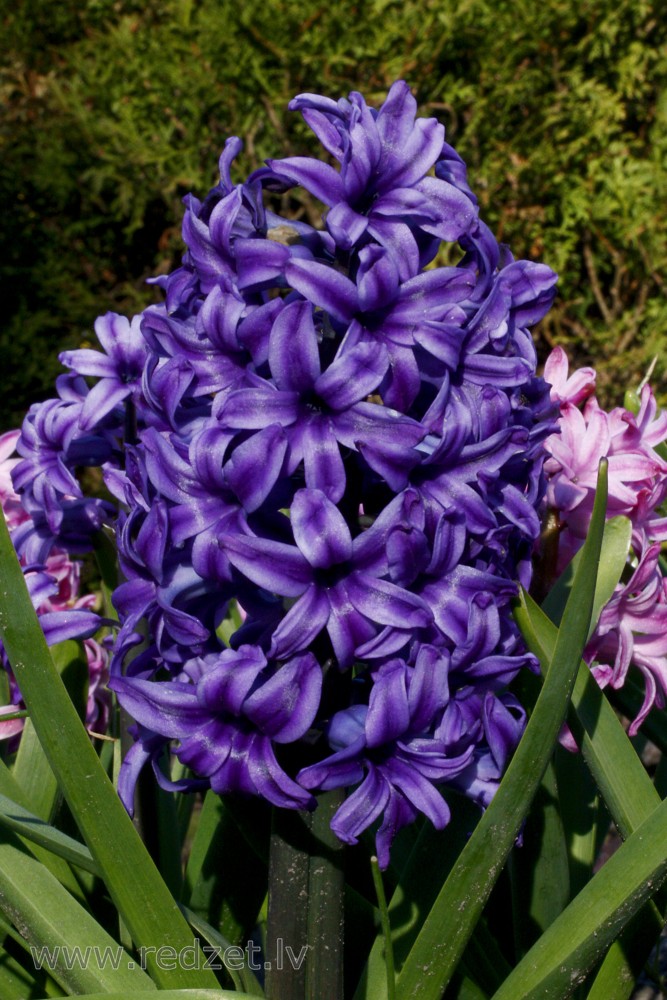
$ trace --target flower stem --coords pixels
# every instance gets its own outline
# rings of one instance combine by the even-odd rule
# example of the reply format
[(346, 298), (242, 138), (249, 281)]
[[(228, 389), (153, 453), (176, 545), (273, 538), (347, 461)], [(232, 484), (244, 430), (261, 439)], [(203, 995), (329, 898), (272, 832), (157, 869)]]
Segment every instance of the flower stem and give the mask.
[(388, 1000), (395, 1000), (395, 970), (390, 921), (385, 891), (377, 857), (373, 856), (371, 860), (372, 875), (378, 902), (382, 933), (384, 940), (386, 973), (387, 981), (387, 994)]
[(307, 944), (308, 859), (307, 848), (307, 821), (302, 814), (281, 810), (274, 810), (269, 859), (269, 894), (266, 947), (266, 996), (272, 1000), (296, 1000), (305, 996), (305, 963), (298, 964), (284, 959), (285, 944), (291, 949), (291, 954), (300, 955), (302, 947)]
[(342, 863), (342, 846), (329, 828), (331, 817), (342, 801), (342, 792), (336, 791), (320, 795), (315, 813), (311, 815), (275, 810), (270, 849), (269, 878), (269, 901), (266, 952), (267, 967), (266, 994), (272, 1000), (319, 1000), (322, 996), (343, 996), (343, 912), (344, 878)]
[(343, 846), (330, 829), (331, 818), (340, 805), (344, 797), (343, 790), (335, 790), (321, 794), (318, 800), (318, 808), (311, 817), (311, 831), (315, 842), (309, 861), (308, 914), (307, 997), (315, 1000), (326, 996), (343, 997), (343, 984), (344, 891)]

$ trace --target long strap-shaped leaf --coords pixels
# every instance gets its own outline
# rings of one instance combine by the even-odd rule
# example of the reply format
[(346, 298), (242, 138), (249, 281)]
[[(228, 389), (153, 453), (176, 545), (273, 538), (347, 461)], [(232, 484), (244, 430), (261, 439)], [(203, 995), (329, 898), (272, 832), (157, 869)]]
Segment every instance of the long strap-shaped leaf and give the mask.
[[(573, 691), (570, 722), (587, 765), (621, 834), (627, 839), (661, 803), (658, 794), (613, 710), (586, 665), (581, 663)], [(636, 975), (636, 967), (641, 967), (660, 932), (661, 922), (657, 912), (649, 907), (637, 917), (628, 943), (613, 945), (596, 978), (591, 995), (609, 1000), (619, 1000), (630, 995)], [(527, 645), (542, 663), (548, 663), (552, 654), (557, 634), (557, 628), (530, 597), (524, 594), (515, 614)]]
[[(624, 837), (629, 836), (659, 805), (660, 799), (646, 771), (634, 750), (619, 720), (585, 664), (580, 663), (572, 694), (572, 715), (569, 721), (580, 744), (581, 750), (615, 823)], [(524, 593), (515, 612), (515, 616), (529, 649), (544, 663), (549, 663), (554, 653), (558, 630), (532, 598)]]
[(0, 634), (26, 705), (45, 753), (61, 787), (82, 835), (101, 870), (109, 892), (136, 945), (146, 950), (148, 971), (161, 988), (216, 988), (217, 981), (212, 971), (206, 968), (188, 969), (159, 962), (155, 956), (161, 947), (175, 948), (177, 953), (192, 946), (192, 933), (144, 847), (105, 772), (54, 665), (29, 596), (22, 571), (15, 554), (4, 519), (0, 517)]
[[(160, 991), (160, 1000), (238, 1000), (239, 994), (233, 991), (218, 989), (192, 989), (172, 990)], [(100, 993), (79, 995), (77, 1000), (156, 1000), (156, 994), (152, 992), (125, 992), (123, 993)], [(249, 994), (251, 1000), (261, 1000), (261, 998)]]
[(630, 920), (658, 889), (667, 875), (667, 800), (665, 800), (624, 844), (619, 848), (520, 962), (494, 996), (493, 1000), (563, 1000), (568, 997)]
[(50, 952), (44, 967), (69, 994), (92, 990), (153, 989), (152, 996), (156, 996), (154, 985), (130, 955), (123, 951), (86, 910), (73, 899), (47, 868), (21, 848), (16, 838), (7, 833), (0, 844), (0, 908), (9, 920), (16, 924), (36, 954)]
[(457, 964), (513, 844), (546, 768), (563, 721), (590, 625), (607, 500), (607, 467), (604, 461), (600, 463), (597, 494), (585, 549), (564, 614), (550, 668), (523, 737), (495, 796), (442, 889), (418, 936), (399, 977), (397, 993), (399, 999), (439, 1000)]
[[(32, 841), (31, 852), (39, 860), (52, 872), (74, 897), (83, 903), (85, 898), (80, 886), (68, 864), (62, 857), (52, 853), (50, 848), (46, 850), (36, 845), (34, 838), (26, 838)], [(15, 781), (12, 773), (2, 761), (0, 761), (0, 800), (4, 800), (27, 810), (29, 800), (24, 791)], [(39, 823), (38, 817), (34, 817), (35, 823)], [(20, 830), (18, 834), (24, 834), (26, 830)]]
[(57, 857), (76, 865), (84, 870), (101, 877), (101, 870), (85, 846), (53, 826), (46, 823), (0, 792), (0, 825), (12, 830), (33, 844), (45, 849)]

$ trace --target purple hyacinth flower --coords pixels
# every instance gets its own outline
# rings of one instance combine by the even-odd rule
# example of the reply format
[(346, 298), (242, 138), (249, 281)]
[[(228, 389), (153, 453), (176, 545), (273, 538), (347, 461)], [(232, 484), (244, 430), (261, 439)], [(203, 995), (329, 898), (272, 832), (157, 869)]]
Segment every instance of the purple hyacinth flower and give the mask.
[[(261, 651), (251, 646), (242, 647), (192, 661), (184, 673), (188, 680), (155, 682), (138, 677), (114, 677), (109, 685), (123, 698), (123, 703), (144, 729), (140, 742), (148, 742), (147, 757), (161, 744), (155, 737), (178, 738), (178, 758), (207, 778), (215, 791), (260, 795), (277, 806), (295, 809), (313, 807), (312, 797), (290, 778), (277, 761), (274, 745), (295, 741), (310, 728), (318, 709), (321, 690), (321, 669), (310, 652), (279, 665), (270, 665)], [(131, 807), (134, 784), (124, 777), (123, 784), (126, 806)], [(126, 766), (136, 781), (136, 768), (131, 760)]]
[(388, 661), (377, 672), (368, 705), (355, 705), (336, 714), (329, 725), (328, 740), (336, 752), (324, 760), (301, 771), (297, 780), (307, 788), (325, 790), (342, 786), (358, 786), (336, 813), (331, 825), (338, 838), (349, 844), (356, 843), (360, 834), (383, 813), (384, 817), (376, 835), (377, 856), (381, 867), (388, 866), (390, 842), (401, 827), (413, 821), (419, 812), (426, 814), (437, 829), (443, 828), (449, 820), (449, 807), (434, 785), (452, 779), (469, 765), (473, 752), (473, 745), (460, 740), (450, 744), (431, 735), (433, 722), (442, 712), (449, 699), (447, 656), (430, 647), (422, 647), (413, 668), (400, 661)]
[[(137, 718), (136, 741), (121, 774), (124, 801), (129, 804), (138, 772), (147, 763), (169, 788), (159, 757), (169, 745), (201, 785), (260, 795), (277, 806), (311, 807), (311, 790), (345, 786), (351, 791), (333, 825), (340, 838), (351, 843), (372, 823), (379, 823), (378, 850), (385, 865), (394, 833), (422, 812), (442, 827), (450, 816), (441, 788), (453, 784), (487, 803), (524, 722), (504, 689), (519, 670), (534, 665), (521, 646), (509, 610), (519, 580), (527, 585), (544, 484), (543, 443), (555, 426), (529, 331), (555, 295), (555, 276), (547, 267), (513, 259), (481, 220), (462, 160), (446, 142), (440, 122), (419, 116), (407, 83), (398, 80), (377, 110), (355, 92), (340, 100), (304, 93), (293, 101), (335, 164), (302, 155), (272, 161), (238, 184), (231, 177), (241, 141), (229, 139), (220, 161), (220, 182), (203, 198), (186, 198), (183, 266), (156, 281), (166, 299), (131, 322), (108, 314), (96, 324), (103, 353), (86, 349), (63, 356), (76, 373), (59, 382), (60, 398), (32, 412), (22, 435), (23, 461), (15, 469), (32, 523), (22, 544), (39, 554), (65, 533), (89, 543), (100, 501), (86, 497), (76, 474), (80, 465), (100, 464), (106, 487), (120, 504), (116, 527), (123, 582), (113, 595), (120, 621), (111, 665), (119, 701)], [(325, 206), (321, 220), (281, 218), (272, 195), (299, 184)], [(648, 409), (623, 440), (647, 432)], [(442, 240), (458, 244), (445, 249), (448, 266), (436, 266)], [(310, 764), (295, 781), (301, 743)]]
[(422, 263), (420, 244), (413, 229), (418, 223), (422, 232), (441, 240), (457, 240), (474, 226), (476, 219), (475, 207), (458, 186), (443, 178), (427, 176), (444, 149), (444, 127), (434, 119), (416, 118), (417, 104), (405, 82), (399, 80), (391, 88), (386, 100), (378, 112), (370, 111), (360, 93), (351, 93), (349, 99), (336, 102), (309, 94), (300, 95), (291, 102), (290, 109), (301, 111), (306, 121), (328, 150), (340, 163), (340, 172), (325, 164), (301, 156), (268, 161), (271, 174), (288, 184), (300, 184), (327, 206), (326, 225), (338, 247), (347, 252), (357, 245), (373, 241), (391, 254), (402, 280), (414, 275)]
[(225, 535), (219, 540), (231, 563), (259, 586), (282, 596), (298, 598), (273, 634), (271, 655), (284, 657), (307, 648), (325, 627), (328, 632), (339, 667), (343, 669), (351, 665), (356, 648), (376, 634), (379, 626), (392, 625), (417, 629), (430, 624), (431, 615), (425, 603), (416, 595), (383, 579), (382, 534), (371, 529), (354, 540), (340, 512), (321, 491), (304, 489), (296, 492), (290, 514), (296, 546), (248, 535)]
[(226, 397), (217, 415), (222, 426), (238, 430), (255, 430), (274, 424), (282, 426), (289, 445), (288, 473), (292, 473), (303, 460), (307, 487), (320, 490), (334, 502), (340, 501), (345, 489), (345, 472), (340, 447), (356, 448), (371, 440), (381, 451), (385, 442), (389, 447), (397, 434), (402, 435), (405, 450), (417, 444), (423, 435), (419, 425), (383, 407), (364, 402), (379, 385), (389, 364), (389, 358), (382, 347), (368, 343), (340, 349), (326, 371), (322, 374), (312, 307), (307, 301), (289, 303), (278, 315), (271, 332), (269, 357), (274, 382), (261, 387), (235, 390)]
[(95, 333), (106, 353), (85, 349), (63, 352), (60, 356), (61, 362), (81, 375), (98, 377), (99, 381), (86, 397), (79, 419), (79, 429), (89, 430), (104, 419), (115, 407), (129, 396), (138, 395), (143, 371), (146, 365), (147, 348), (140, 330), (141, 317), (136, 315), (130, 323), (124, 316), (108, 313), (95, 321)]

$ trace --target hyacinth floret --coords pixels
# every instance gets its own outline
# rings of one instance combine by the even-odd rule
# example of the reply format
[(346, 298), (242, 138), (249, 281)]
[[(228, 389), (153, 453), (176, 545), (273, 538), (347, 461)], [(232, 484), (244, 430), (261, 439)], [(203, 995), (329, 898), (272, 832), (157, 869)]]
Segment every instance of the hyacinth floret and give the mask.
[[(94, 609), (97, 599), (95, 594), (81, 594), (81, 566), (63, 548), (51, 547), (44, 564), (21, 561), (28, 590), (48, 644), (53, 645), (71, 639), (81, 640), (88, 667), (88, 683), (85, 721), (88, 729), (101, 734), (107, 727), (110, 709), (110, 694), (106, 689), (108, 652), (93, 636), (99, 631), (101, 621)], [(15, 451), (21, 432), (14, 429), (0, 436), (0, 504), (13, 542), (25, 528), (35, 528), (32, 519), (14, 489), (12, 475), (21, 462)], [(23, 709), (22, 698), (4, 649), (0, 643), (0, 663), (8, 675), (8, 703), (0, 708), (0, 739), (15, 741), (23, 729), (24, 719), (2, 718)]]
[[(482, 222), (463, 162), (445, 140), (442, 124), (420, 116), (407, 84), (399, 80), (377, 110), (356, 92), (339, 101), (306, 93), (292, 101), (324, 147), (324, 158), (299, 156), (270, 160), (240, 184), (231, 178), (241, 141), (229, 139), (220, 161), (220, 183), (203, 199), (185, 198), (183, 266), (156, 281), (165, 298), (130, 321), (108, 315), (97, 323), (104, 352), (70, 351), (61, 358), (71, 371), (57, 399), (34, 409), (24, 428), (18, 477), (26, 502), (44, 510), (36, 542), (28, 529), (23, 547), (58, 545), (76, 502), (81, 545), (109, 511), (76, 491), (74, 468), (89, 461), (101, 467), (106, 487), (120, 504), (115, 526), (123, 575), (114, 599), (120, 618), (110, 684), (136, 722), (136, 744), (124, 764), (119, 789), (130, 810), (139, 769), (152, 762), (159, 781), (170, 784), (158, 761), (169, 745), (197, 781), (225, 793), (258, 794), (278, 807), (312, 808), (321, 790), (341, 786), (350, 792), (331, 825), (341, 839), (351, 844), (376, 821), (379, 859), (386, 867), (393, 835), (422, 812), (439, 828), (449, 819), (448, 784), (487, 804), (521, 733), (524, 715), (506, 686), (532, 659), (522, 647), (509, 610), (519, 579), (527, 583), (544, 487), (543, 442), (556, 426), (546, 383), (538, 377), (530, 328), (549, 308), (557, 280), (549, 267), (515, 259)], [(317, 226), (282, 217), (274, 208), (296, 186), (324, 207)], [(442, 241), (453, 244), (448, 266), (437, 265)]]
[(623, 688), (631, 665), (638, 669), (644, 682), (644, 700), (629, 728), (631, 736), (636, 733), (654, 705), (663, 708), (667, 698), (667, 584), (659, 564), (661, 546), (667, 539), (667, 519), (664, 515), (664, 504), (667, 499), (667, 411), (658, 409), (651, 387), (646, 383), (637, 396), (635, 412), (622, 405), (606, 411), (595, 397), (596, 371), (585, 367), (570, 374), (564, 349), (555, 348), (547, 360), (544, 375), (551, 384), (551, 395), (560, 407), (559, 432), (548, 438), (546, 444), (549, 455), (544, 467), (547, 475), (546, 507), (558, 540), (554, 572), (560, 572), (581, 548), (591, 519), (598, 462), (603, 457), (608, 458), (609, 478), (608, 517), (622, 515), (630, 520), (632, 532), (627, 568), (601, 615), (583, 656), (602, 687)]

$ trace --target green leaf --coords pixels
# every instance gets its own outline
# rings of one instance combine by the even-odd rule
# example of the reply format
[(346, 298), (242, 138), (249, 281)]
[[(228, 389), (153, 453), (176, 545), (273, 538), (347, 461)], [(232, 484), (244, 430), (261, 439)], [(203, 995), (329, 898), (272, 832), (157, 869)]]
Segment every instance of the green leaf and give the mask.
[[(101, 871), (108, 890), (136, 945), (146, 949), (173, 947), (178, 952), (192, 944), (191, 931), (155, 867), (101, 765), (91, 742), (50, 656), (3, 518), (0, 522), (0, 631), (3, 643), (47, 760), (60, 785), (79, 829)], [(161, 968), (152, 950), (148, 952), (148, 967), (153, 978), (162, 987), (216, 987), (217, 981), (210, 969)]]
[(582, 754), (569, 752), (559, 745), (555, 750), (554, 761), (557, 779), (559, 813), (563, 822), (570, 877), (570, 898), (574, 897), (592, 876), (594, 864), (603, 838), (609, 826), (609, 815), (603, 804), (596, 784)]
[[(595, 629), (601, 610), (611, 597), (626, 565), (631, 540), (632, 524), (628, 517), (618, 516), (608, 520), (605, 524), (588, 639)], [(572, 588), (575, 575), (582, 558), (583, 548), (574, 557), (565, 569), (542, 604), (543, 609), (555, 625), (560, 624), (564, 608)]]
[[(660, 801), (651, 781), (635, 752), (621, 724), (586, 665), (580, 663), (572, 694), (572, 710), (568, 720), (586, 761), (614, 820), (623, 836), (627, 836), (652, 813)], [(543, 663), (548, 663), (554, 650), (558, 631), (541, 608), (525, 593), (515, 615), (528, 647)]]
[(646, 905), (628, 924), (618, 939), (612, 943), (602, 964), (587, 992), (586, 1000), (627, 1000), (635, 993), (638, 978), (654, 945), (658, 943), (663, 924), (657, 911), (654, 915), (657, 929), (654, 935), (647, 935)]
[[(33, 842), (30, 846), (31, 853), (47, 867), (69, 891), (76, 898), (83, 903), (84, 897), (77, 879), (65, 860), (40, 847)], [(25, 792), (16, 782), (11, 771), (0, 760), (0, 793), (8, 800), (24, 809), (29, 800)], [(35, 817), (39, 823), (39, 818)]]
[(53, 854), (95, 875), (101, 875), (100, 869), (87, 848), (66, 834), (51, 826), (0, 793), (0, 825), (12, 830), (27, 840), (44, 848)]
[(377, 897), (384, 951), (384, 958), (386, 970), (386, 979), (388, 1000), (395, 1000), (395, 969), (391, 929), (385, 891), (377, 857), (373, 856), (371, 860), (372, 873)]
[(207, 943), (215, 948), (222, 964), (229, 974), (234, 986), (239, 992), (259, 996), (265, 996), (255, 974), (249, 967), (245, 954), (242, 959), (229, 961), (228, 957), (230, 950), (236, 955), (239, 949), (223, 935), (186, 906), (181, 904), (180, 908), (190, 925)]
[(265, 850), (268, 854), (269, 820), (270, 815), (263, 803), (249, 802), (234, 802), (234, 808), (230, 809), (218, 794), (208, 790), (199, 817), (185, 874), (184, 902), (210, 924), (217, 926), (225, 937), (234, 943), (241, 941), (253, 928), (266, 891), (267, 868), (239, 828), (238, 822), (242, 819), (253, 826), (255, 836), (260, 837), (263, 829), (266, 836)]
[(457, 972), (447, 992), (447, 998), (453, 1000), (487, 1000), (487, 994), (479, 988), (471, 978), (466, 974), (461, 974)]
[(34, 997), (43, 995), (48, 988), (49, 997), (66, 995), (54, 981), (49, 979), (46, 987), (47, 977), (45, 973), (26, 969), (10, 954), (0, 948), (0, 996), (5, 1000), (23, 1000), (27, 997)]
[(416, 940), (398, 980), (398, 1000), (417, 997), (421, 1000), (440, 1000), (444, 988), (450, 979), (513, 844), (547, 766), (563, 720), (589, 630), (595, 593), (598, 560), (602, 541), (607, 493), (607, 462), (601, 461), (598, 488), (588, 537), (563, 618), (549, 670), (522, 739), (494, 797), (444, 885)]
[(567, 850), (558, 798), (558, 792), (553, 762), (550, 762), (547, 768), (526, 821), (522, 837), (522, 846), (513, 849), (509, 871), (511, 878), (515, 941), (519, 954), (525, 953), (543, 931), (553, 922), (570, 900), (570, 883)]
[[(160, 992), (160, 1000), (239, 1000), (239, 992), (220, 989), (182, 989), (176, 990), (168, 989)], [(155, 1000), (156, 994), (152, 992), (137, 991), (127, 992), (99, 993), (78, 995), (78, 1000)], [(249, 994), (250, 1000), (261, 1000), (261, 995)]]
[[(66, 990), (78, 993), (93, 990), (151, 989), (150, 980), (137, 964), (69, 894), (48, 870), (21, 848), (12, 834), (8, 833), (0, 844), (0, 908), (31, 946), (37, 949), (48, 948), (55, 959), (52, 964), (48, 959), (44, 964), (51, 976)], [(68, 962), (75, 947), (87, 952), (88, 960)], [(113, 955), (113, 961), (97, 961), (97, 956)]]
[(565, 1000), (585, 977), (630, 920), (658, 889), (667, 876), (667, 854), (663, 848), (667, 838), (667, 801), (662, 803), (637, 830), (611, 857), (521, 961), (494, 996), (493, 1000)]
[[(37, 736), (32, 721), (28, 720), (24, 726), (13, 770), (14, 777), (29, 797), (32, 810), (41, 818), (49, 822), (53, 817), (60, 798), (58, 784)], [(88, 674), (87, 664), (79, 643), (70, 640), (54, 646), (51, 650), (52, 659), (69, 693), (78, 709), (79, 716), (85, 719), (85, 708), (87, 696)]]
[[(442, 885), (481, 817), (477, 806), (465, 797), (454, 793), (451, 798), (452, 819), (445, 830), (438, 831), (429, 822), (422, 825), (406, 866), (394, 891), (388, 907), (395, 961), (397, 970), (401, 969)], [(384, 938), (382, 933), (377, 934), (353, 1000), (379, 1000), (387, 994), (384, 984), (385, 969)]]
[(23, 727), (20, 744), (12, 770), (14, 777), (29, 798), (34, 813), (46, 821), (50, 820), (55, 812), (59, 797), (58, 784), (37, 736), (32, 720), (28, 719)]
[[(627, 838), (659, 806), (660, 798), (617, 717), (586, 665), (582, 663), (574, 687), (569, 722), (590, 771), (621, 834)], [(660, 930), (660, 920), (654, 908), (646, 907), (635, 919), (622, 945), (614, 943), (593, 984), (593, 995), (602, 999), (613, 983), (614, 992), (609, 994), (609, 998), (627, 996), (627, 985), (636, 978), (636, 969), (643, 965)], [(548, 661), (555, 642), (557, 630), (541, 609), (527, 597), (523, 606), (517, 613), (517, 619), (528, 646), (543, 663)]]

